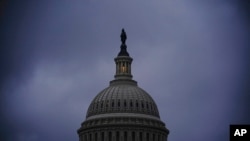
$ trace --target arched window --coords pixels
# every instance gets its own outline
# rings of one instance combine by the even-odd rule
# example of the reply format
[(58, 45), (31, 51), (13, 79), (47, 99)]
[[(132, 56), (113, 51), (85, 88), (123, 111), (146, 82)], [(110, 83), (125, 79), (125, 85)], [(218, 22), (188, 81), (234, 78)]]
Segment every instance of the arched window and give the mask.
[(124, 107), (126, 107), (126, 100), (124, 100)]
[(98, 105), (99, 103), (97, 101), (96, 108), (97, 109), (98, 109)]
[(106, 105), (106, 109), (109, 105), (109, 101), (107, 99)]
[(112, 109), (114, 106), (114, 100), (112, 100)]
[(120, 107), (120, 98), (118, 101), (118, 107)]
[(144, 108), (144, 104), (142, 100), (141, 103), (142, 108)]
[(103, 102), (101, 102), (101, 108), (103, 108)]
[(125, 73), (126, 69), (125, 64), (126, 63), (122, 62), (122, 66), (121, 69), (122, 73)]

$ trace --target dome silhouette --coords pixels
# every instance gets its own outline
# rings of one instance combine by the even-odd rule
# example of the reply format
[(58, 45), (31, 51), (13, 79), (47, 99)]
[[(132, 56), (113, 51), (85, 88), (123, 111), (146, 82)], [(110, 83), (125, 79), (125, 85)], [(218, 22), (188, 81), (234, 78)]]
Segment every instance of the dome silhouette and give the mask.
[(106, 88), (99, 93), (94, 99), (89, 106), (86, 118), (87, 118), (91, 116), (106, 113), (134, 113), (145, 114), (154, 116), (159, 117), (159, 114), (158, 109), (154, 101), (150, 95), (145, 91), (136, 85), (130, 84), (115, 84), (117, 85), (112, 85)]
[(125, 43), (127, 38), (126, 33), (123, 28), (122, 30), (121, 39), (122, 43), (118, 55), (114, 60), (116, 64), (116, 70), (115, 79), (111, 81), (109, 86), (96, 95), (89, 106), (87, 111), (86, 118), (82, 123), (80, 129), (78, 129), (79, 140), (82, 141), (167, 141), (167, 137), (170, 131), (165, 127), (165, 123), (161, 121), (157, 106), (154, 100), (148, 93), (138, 86), (136, 81), (132, 79), (131, 69), (131, 65), (133, 60), (129, 55), (127, 51), (127, 47)]

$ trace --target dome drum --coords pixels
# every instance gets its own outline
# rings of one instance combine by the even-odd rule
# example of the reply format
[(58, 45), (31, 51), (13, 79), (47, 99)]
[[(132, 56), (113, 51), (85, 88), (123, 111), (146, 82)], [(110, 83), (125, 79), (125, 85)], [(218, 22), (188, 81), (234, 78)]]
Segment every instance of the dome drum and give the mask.
[[(159, 120), (148, 119), (144, 118), (136, 118), (128, 117), (126, 118), (122, 117), (118, 117), (114, 118), (110, 117), (111, 118), (101, 118), (92, 120), (88, 120), (82, 123), (82, 128), (78, 129), (79, 136), (87, 140), (91, 138), (96, 138), (97, 140), (95, 141), (98, 141), (104, 139), (107, 141), (111, 140), (112, 141), (117, 141), (117, 139), (110, 139), (110, 137), (106, 136), (101, 136), (99, 135), (103, 133), (103, 134), (111, 132), (111, 136), (114, 136), (117, 132), (120, 134), (124, 134), (124, 136), (116, 136), (119, 138), (124, 140), (125, 141), (140, 141), (141, 137), (142, 141), (146, 140), (151, 141), (158, 141), (158, 138), (162, 141), (166, 138), (169, 132), (165, 127), (165, 124)], [(142, 136), (138, 138), (137, 137), (139, 136), (128, 136), (127, 134), (127, 138), (124, 133), (125, 133), (129, 133), (137, 135), (142, 134), (146, 135), (151, 133), (152, 137), (148, 136)]]
[(145, 129), (145, 128), (158, 130), (161, 131), (166, 131), (165, 124), (159, 120), (148, 119), (144, 118), (143, 118), (125, 117), (111, 117), (107, 118), (99, 118), (97, 119), (84, 121), (82, 124), (82, 128), (80, 128), (78, 132), (91, 129), (96, 129), (108, 127), (140, 127)]
[(79, 135), (82, 140), (79, 141), (85, 141), (89, 140), (94, 141), (166, 141), (166, 140), (168, 134), (168, 132), (159, 131), (154, 129), (135, 127), (107, 127), (103, 128), (99, 128), (98, 130), (94, 129), (82, 132)]

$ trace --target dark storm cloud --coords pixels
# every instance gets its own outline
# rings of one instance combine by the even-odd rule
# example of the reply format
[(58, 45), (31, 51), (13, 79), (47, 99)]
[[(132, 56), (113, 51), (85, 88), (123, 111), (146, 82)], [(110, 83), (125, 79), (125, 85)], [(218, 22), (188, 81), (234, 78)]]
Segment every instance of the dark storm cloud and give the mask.
[(228, 140), (228, 124), (233, 123), (249, 123), (249, 117), (246, 104), (249, 100), (249, 57), (247, 21), (245, 11), (239, 3), (235, 1), (216, 0), (212, 1), (186, 1), (178, 0), (162, 2), (120, 2), (112, 1), (106, 2), (72, 0), (48, 1), (44, 0), (39, 2), (30, 1), (14, 2), (7, 2), (1, 20), (1, 68), (1, 110), (3, 114), (1, 121), (1, 140), (33, 141), (48, 140), (79, 140), (76, 132), (84, 118), (90, 102), (99, 91), (108, 86), (108, 81), (112, 80), (115, 70), (115, 65), (113, 61), (119, 50), (121, 28), (125, 27), (128, 37), (127, 44), (130, 55), (134, 58), (133, 67), (133, 74), (140, 86), (150, 93), (157, 103), (162, 119), (170, 130), (169, 140), (211, 140), (215, 141)]
[[(24, 2), (19, 5), (9, 1), (4, 1), (6, 2), (1, 3), (1, 15), (0, 32), (1, 30), (0, 36), (1, 40), (0, 49), (0, 63), (1, 67), (0, 72), (0, 99), (1, 97), (0, 104), (0, 108), (1, 113), (7, 113), (6, 103), (5, 98), (6, 95), (11, 94), (5, 91), (5, 87), (12, 87), (11, 90), (17, 84), (16, 81), (25, 81), (25, 73), (28, 73), (28, 69), (23, 68), (29, 67), (30, 63), (29, 59), (31, 52), (30, 48), (22, 45), (18, 39), (17, 33), (19, 33), (20, 21), (22, 21), (23, 16), (22, 14), (26, 12), (21, 9), (27, 7), (27, 3)], [(10, 126), (6, 123), (7, 119), (6, 114), (1, 114), (0, 120), (1, 128), (0, 126), (1, 136), (0, 140), (5, 140), (7, 136), (10, 136), (11, 134)], [(9, 82), (10, 79), (14, 80), (13, 82)]]

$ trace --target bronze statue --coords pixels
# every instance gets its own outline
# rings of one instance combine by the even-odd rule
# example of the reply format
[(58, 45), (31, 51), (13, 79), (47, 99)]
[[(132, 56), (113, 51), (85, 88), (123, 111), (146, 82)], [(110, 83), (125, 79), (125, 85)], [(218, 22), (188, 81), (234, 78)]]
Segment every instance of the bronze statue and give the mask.
[(120, 36), (121, 38), (122, 44), (125, 44), (126, 38), (127, 40), (126, 31), (125, 33), (124, 29), (122, 29), (122, 32)]

